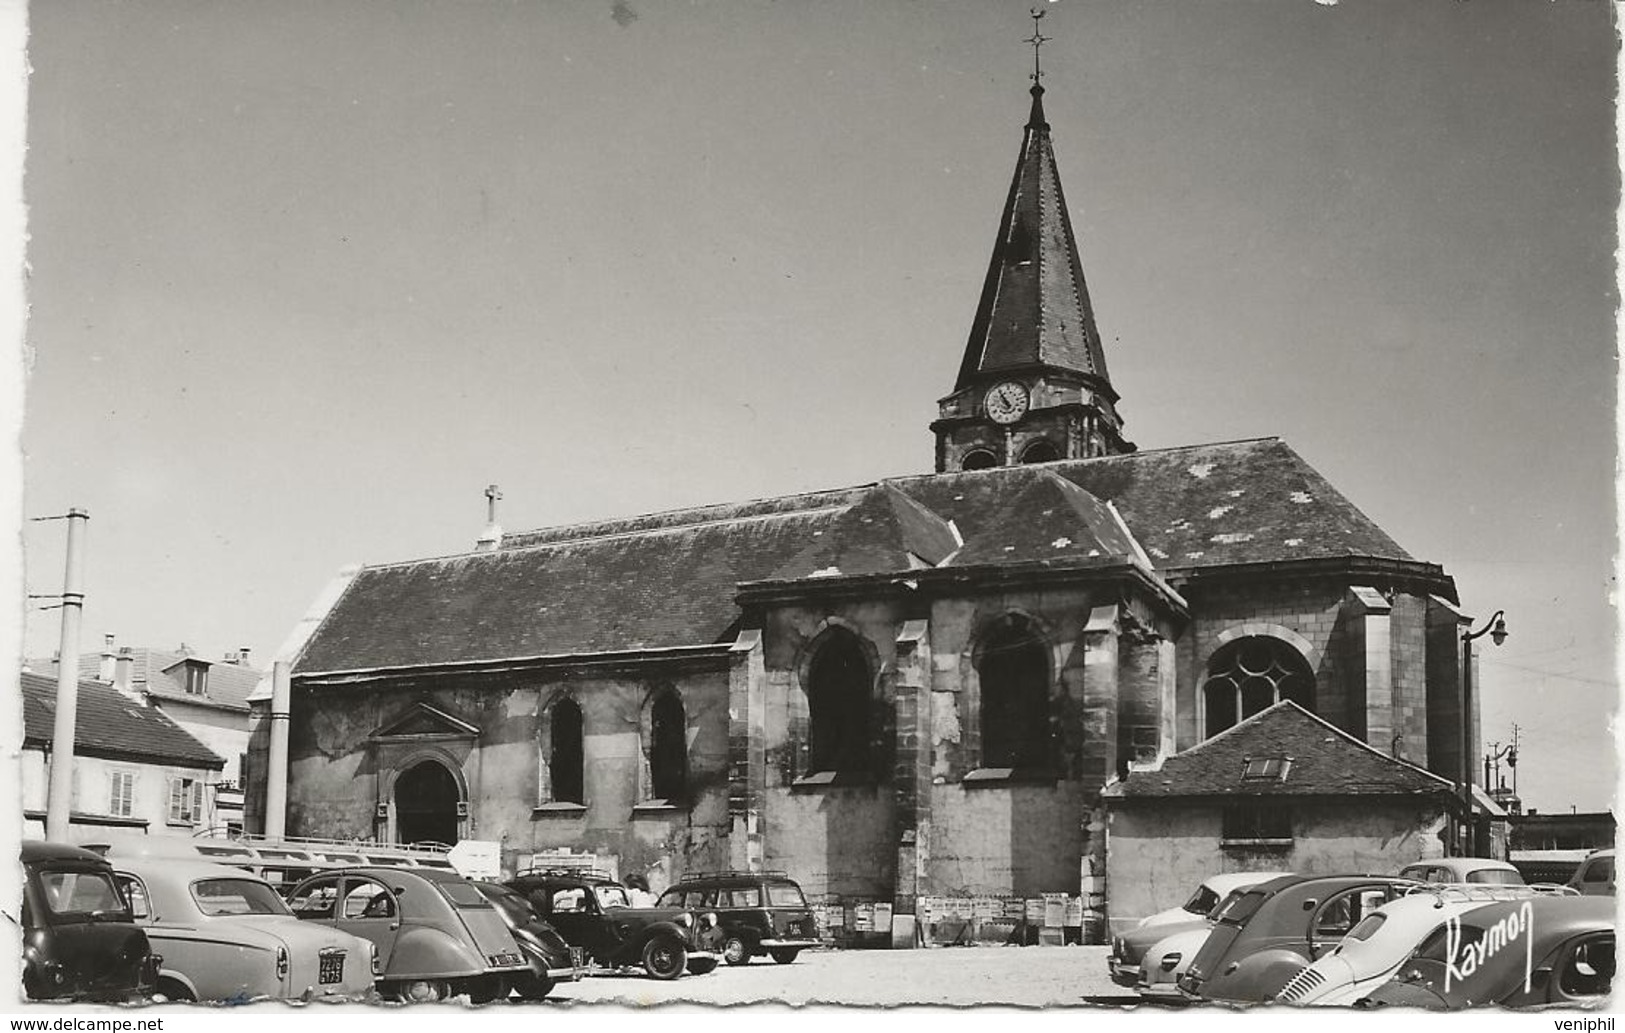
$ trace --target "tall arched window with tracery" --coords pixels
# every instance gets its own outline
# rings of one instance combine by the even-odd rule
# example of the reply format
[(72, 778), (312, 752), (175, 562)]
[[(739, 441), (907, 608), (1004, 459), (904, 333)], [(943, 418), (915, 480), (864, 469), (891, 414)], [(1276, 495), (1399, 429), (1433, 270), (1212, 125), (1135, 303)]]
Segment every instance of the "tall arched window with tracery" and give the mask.
[(1210, 737), (1283, 700), (1291, 700), (1313, 713), (1315, 709), (1315, 677), (1307, 661), (1291, 644), (1264, 634), (1235, 639), (1217, 650), (1210, 659), (1203, 687), (1205, 724), (1204, 734)]
[(976, 656), (980, 701), (981, 767), (1038, 770), (1047, 769), (1053, 760), (1049, 652), (1042, 638), (1027, 620), (1009, 617), (990, 630), (980, 644)]
[(816, 644), (808, 668), (806, 690), (808, 709), (808, 759), (810, 771), (866, 772), (871, 768), (871, 692), (873, 675), (862, 647), (855, 634), (837, 626), (827, 631)]

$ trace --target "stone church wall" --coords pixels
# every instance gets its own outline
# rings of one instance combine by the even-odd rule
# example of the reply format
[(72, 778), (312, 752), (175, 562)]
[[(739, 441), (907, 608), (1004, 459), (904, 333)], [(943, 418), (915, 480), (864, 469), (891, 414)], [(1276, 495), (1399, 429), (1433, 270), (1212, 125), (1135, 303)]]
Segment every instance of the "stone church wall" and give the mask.
[[(462, 838), (499, 841), (506, 867), (536, 851), (562, 847), (617, 856), (620, 873), (646, 872), (653, 884), (665, 884), (692, 867), (725, 867), (727, 822), (727, 686), (724, 672), (691, 672), (676, 678), (618, 677), (484, 681), (454, 687), (448, 679), (416, 687), (296, 687), (290, 731), (289, 835), (340, 838), (387, 837), (387, 826), (377, 818), (380, 803), (386, 803), (392, 764), (428, 751), (453, 763), (468, 795)], [(677, 689), (684, 705), (689, 745), (687, 806), (657, 806), (644, 799), (639, 714), (653, 687), (670, 684)], [(539, 797), (539, 710), (566, 688), (580, 704), (584, 720), (584, 807), (548, 806)], [(477, 742), (429, 737), (381, 746), (368, 742), (372, 733), (408, 712), (420, 701), (481, 729)]]

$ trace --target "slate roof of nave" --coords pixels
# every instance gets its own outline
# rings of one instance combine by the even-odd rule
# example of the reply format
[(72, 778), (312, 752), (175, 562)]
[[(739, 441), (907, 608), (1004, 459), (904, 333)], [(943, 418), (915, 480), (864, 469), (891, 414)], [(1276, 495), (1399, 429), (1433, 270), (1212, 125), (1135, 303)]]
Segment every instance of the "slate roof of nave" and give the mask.
[[(1279, 439), (1265, 438), (1025, 466), (897, 478), (870, 485), (571, 525), (508, 535), (499, 550), (362, 568), (312, 636), (295, 665), (300, 674), (706, 645), (730, 638), (739, 613), (735, 598), (741, 582), (826, 575), (900, 572), (931, 565), (990, 566), (1095, 556), (1131, 562), (1136, 540), (1158, 573), (1193, 572), (1231, 565), (1298, 559), (1369, 557), (1411, 562), (1410, 556)], [(948, 536), (957, 534), (964, 547), (950, 549)]]

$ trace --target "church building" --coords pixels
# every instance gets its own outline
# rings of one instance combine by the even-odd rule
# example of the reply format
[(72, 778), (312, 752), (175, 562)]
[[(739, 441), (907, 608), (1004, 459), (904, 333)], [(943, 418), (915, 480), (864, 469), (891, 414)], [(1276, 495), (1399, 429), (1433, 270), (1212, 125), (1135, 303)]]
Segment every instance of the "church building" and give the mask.
[[(852, 487), (514, 533), (492, 532), (469, 553), (346, 569), (323, 596), (293, 654), (286, 826), (288, 835), (415, 841), (496, 840), (508, 868), (551, 850), (589, 851), (661, 886), (692, 869), (763, 868), (789, 872), (813, 899), (874, 901), (908, 917), (922, 896), (1078, 894), (1080, 878), (1106, 876), (1112, 798), (1153, 808), (1158, 765), (1236, 726), (1285, 728), (1309, 752), (1322, 740), (1446, 799), (1477, 736), (1463, 735), (1462, 614), (1453, 581), (1438, 565), (1413, 558), (1283, 441), (1271, 438), (1142, 451), (1128, 440), (1061, 187), (1041, 85), (1037, 85), (964, 356), (933, 424), (934, 471)], [(250, 807), (263, 809), (264, 734), (251, 757)], [(1230, 739), (1225, 764), (1250, 762)]]

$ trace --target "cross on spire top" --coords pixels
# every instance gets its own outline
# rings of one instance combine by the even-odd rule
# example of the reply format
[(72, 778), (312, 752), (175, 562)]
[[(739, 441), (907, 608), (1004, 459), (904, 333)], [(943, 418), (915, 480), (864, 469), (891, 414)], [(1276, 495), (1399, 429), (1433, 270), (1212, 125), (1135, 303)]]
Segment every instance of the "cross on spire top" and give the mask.
[(1051, 37), (1044, 36), (1039, 29), (1039, 23), (1046, 13), (1042, 8), (1034, 7), (1029, 10), (1034, 26), (1033, 35), (1023, 41), (1032, 44), (1034, 55), (1034, 69), (1030, 77), (1036, 85), (1041, 85), (1040, 81), (1043, 75), (1040, 62), (1040, 48), (1045, 43), (1051, 41)]

